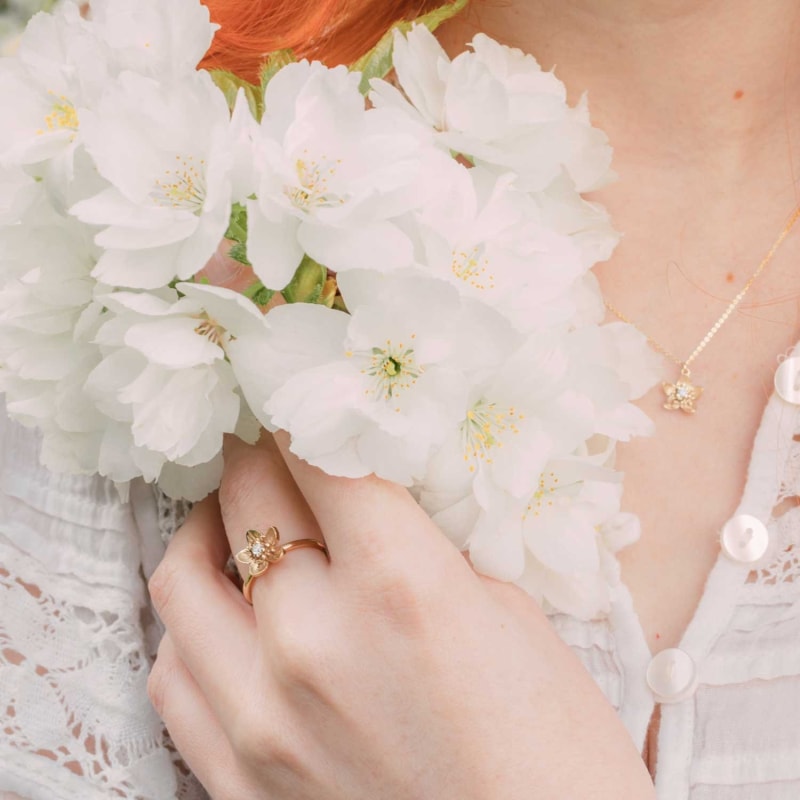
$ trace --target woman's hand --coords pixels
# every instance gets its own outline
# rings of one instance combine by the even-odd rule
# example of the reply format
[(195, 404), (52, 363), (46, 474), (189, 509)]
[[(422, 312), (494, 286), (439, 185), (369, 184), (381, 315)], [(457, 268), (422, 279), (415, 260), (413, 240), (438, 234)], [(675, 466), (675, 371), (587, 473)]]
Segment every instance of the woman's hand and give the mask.
[[(374, 479), (352, 480), (329, 477), (288, 454), (285, 437), (265, 435), (255, 448), (231, 441), (226, 450), (226, 469), (219, 497), (200, 504), (173, 540), (149, 587), (167, 629), (149, 684), (151, 698), (187, 763), (216, 800), (424, 800), (565, 799), (643, 800), (654, 797), (652, 784), (637, 751), (616, 715), (574, 655), (559, 639), (538, 607), (518, 589), (479, 577), (402, 488)], [(222, 570), (230, 552), (244, 548), (246, 529), (278, 526), (283, 540), (325, 536), (331, 561), (316, 549), (295, 550), (254, 582), (252, 609)]]

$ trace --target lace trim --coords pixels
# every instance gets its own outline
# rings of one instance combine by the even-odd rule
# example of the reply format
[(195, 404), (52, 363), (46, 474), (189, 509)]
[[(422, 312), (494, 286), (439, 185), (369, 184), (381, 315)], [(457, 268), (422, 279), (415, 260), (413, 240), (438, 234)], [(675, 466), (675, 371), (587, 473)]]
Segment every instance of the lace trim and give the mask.
[(162, 540), (165, 544), (170, 540), (178, 528), (182, 526), (193, 506), (190, 502), (183, 500), (173, 500), (163, 493), (158, 487), (154, 486), (157, 507), (159, 531)]
[[(800, 550), (794, 544), (790, 544), (780, 551), (776, 557), (766, 565), (750, 572), (746, 584), (760, 587), (774, 587), (784, 584), (796, 584), (800, 587)], [(771, 601), (780, 601), (779, 597), (771, 597)]]
[(139, 603), (127, 592), (115, 586), (89, 583), (74, 576), (53, 574), (0, 536), (0, 664), (0, 788), (12, 790), (32, 799), (115, 797), (125, 800), (200, 800), (208, 797), (165, 736), (163, 726), (146, 698), (146, 680), (152, 662), (142, 635)]
[(800, 590), (800, 434), (795, 434), (784, 465), (777, 498), (771, 513), (771, 519), (768, 525), (775, 542), (767, 563), (757, 565), (749, 574), (745, 585), (752, 601), (773, 603), (785, 601), (785, 592), (775, 592), (775, 588), (783, 587), (793, 593)]
[(149, 663), (142, 646), (141, 633), (128, 608), (131, 599), (109, 587), (92, 586), (60, 575), (59, 584), (71, 583), (67, 594), (86, 598), (78, 603), (47, 593), (48, 576), (36, 568), (32, 559), (17, 556), (16, 563), (25, 567), (25, 577), (12, 575), (8, 569), (0, 569), (4, 613), (0, 635), (0, 671), (5, 698), (2, 749), (11, 752), (10, 764), (27, 755), (52, 763), (41, 770), (53, 774), (53, 764), (123, 798), (135, 797), (137, 783), (131, 774), (136, 764), (160, 750), (160, 728), (152, 710), (129, 700), (143, 694)]

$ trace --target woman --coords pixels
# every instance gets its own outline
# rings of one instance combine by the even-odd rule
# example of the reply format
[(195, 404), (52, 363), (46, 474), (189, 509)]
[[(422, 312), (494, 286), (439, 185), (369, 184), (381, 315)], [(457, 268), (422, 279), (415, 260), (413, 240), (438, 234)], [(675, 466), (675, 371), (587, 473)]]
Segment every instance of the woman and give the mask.
[[(640, 403), (657, 424), (654, 437), (619, 447), (617, 464), (626, 474), (625, 507), (642, 517), (642, 540), (621, 553), (623, 585), (609, 618), (586, 623), (557, 614), (548, 619), (517, 590), (476, 577), (403, 492), (380, 482), (330, 479), (292, 458), (281, 435), (252, 448), (231, 444), (219, 499), (202, 503), (175, 537), (149, 587), (167, 629), (149, 685), (150, 695), (187, 763), (213, 797), (318, 798), (573, 797), (717, 800), (789, 800), (800, 795), (800, 667), (797, 567), (797, 411), (794, 374), (769, 398), (775, 370), (798, 338), (793, 270), (800, 243), (791, 234), (760, 272), (759, 267), (798, 203), (794, 179), (800, 74), (797, 2), (782, 0), (758, 8), (744, 0), (623, 0), (510, 0), (506, 4), (476, 3), (441, 34), (454, 55), (477, 29), (536, 55), (545, 68), (553, 66), (575, 97), (588, 90), (595, 123), (610, 135), (620, 180), (597, 194), (626, 238), (598, 275), (607, 301), (644, 330), (656, 348), (690, 359), (704, 390), (693, 415), (667, 411), (659, 388)], [(364, 2), (335, 19), (285, 5), (281, 10), (219, 2), (208, 4), (223, 23), (237, 17), (256, 41), (235, 40), (213, 57), (245, 70), (240, 54), (311, 42), (316, 54), (345, 60), (390, 21), (383, 4)], [(253, 612), (221, 570), (230, 552), (244, 547), (244, 531), (262, 518), (276, 524), (287, 539), (324, 538), (331, 555), (297, 551), (253, 585)], [(161, 796), (142, 768), (130, 778), (132, 795)], [(299, 30), (265, 42), (254, 23), (263, 18), (273, 31)], [(746, 286), (739, 311), (717, 324)], [(765, 536), (764, 549), (751, 564), (752, 548)], [(664, 381), (675, 380), (666, 359)]]

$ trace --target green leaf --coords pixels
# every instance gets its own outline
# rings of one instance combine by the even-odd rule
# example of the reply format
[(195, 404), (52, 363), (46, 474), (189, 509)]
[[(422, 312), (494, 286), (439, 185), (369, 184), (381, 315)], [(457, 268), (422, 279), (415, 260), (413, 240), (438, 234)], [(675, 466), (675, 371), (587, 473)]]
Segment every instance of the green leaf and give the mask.
[(229, 258), (239, 263), (252, 268), (252, 264), (248, 261), (246, 246), (244, 243), (236, 242), (230, 249), (227, 254)]
[(305, 256), (291, 281), (283, 290), (282, 295), (288, 303), (295, 303), (299, 302), (312, 303), (320, 303), (327, 278), (327, 269), (309, 257)]
[(260, 70), (260, 86), (262, 98), (269, 83), (276, 74), (284, 67), (296, 61), (293, 51), (289, 49), (284, 49), (275, 51), (269, 55)]
[[(419, 17), (415, 22), (424, 25), (433, 32), (442, 24), (465, 10), (468, 4), (469, 0), (454, 0)], [(409, 30), (413, 23), (405, 23)]]
[(263, 285), (260, 281), (258, 281), (242, 293), (254, 302), (257, 306), (266, 306), (271, 300), (275, 294), (275, 290), (269, 289)]
[(243, 204), (235, 203), (232, 207), (229, 226), (225, 234), (224, 238), (232, 240), (243, 245), (246, 243), (248, 226), (247, 217), (247, 208)]
[(350, 67), (351, 71), (361, 72), (360, 92), (365, 95), (370, 91), (370, 81), (374, 78), (383, 78), (392, 70), (393, 43), (394, 25), (380, 40), (374, 48)]
[(234, 108), (239, 90), (243, 90), (252, 114), (259, 121), (263, 113), (263, 95), (259, 87), (230, 72), (222, 70), (210, 70), (209, 74), (216, 85), (223, 92), (230, 110)]
[(349, 70), (363, 73), (359, 90), (366, 95), (370, 89), (370, 81), (374, 78), (383, 78), (391, 71), (393, 64), (393, 53), (394, 31), (398, 30), (403, 33), (410, 31), (415, 24), (423, 24), (433, 32), (443, 23), (462, 12), (468, 4), (469, 0), (453, 0), (412, 21), (402, 21), (395, 24), (381, 39), (374, 48), (351, 65)]

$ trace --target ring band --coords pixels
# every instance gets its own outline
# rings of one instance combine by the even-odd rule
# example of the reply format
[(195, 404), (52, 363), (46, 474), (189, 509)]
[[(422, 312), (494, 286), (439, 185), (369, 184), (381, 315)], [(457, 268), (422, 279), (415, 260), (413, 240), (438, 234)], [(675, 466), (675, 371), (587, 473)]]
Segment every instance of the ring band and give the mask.
[(321, 540), (310, 538), (294, 540), (281, 545), (279, 531), (275, 526), (271, 526), (265, 533), (255, 530), (248, 530), (246, 534), (247, 546), (236, 554), (236, 560), (249, 565), (249, 571), (242, 588), (244, 598), (252, 606), (252, 587), (255, 579), (266, 572), (270, 565), (277, 563), (290, 551), (309, 547), (321, 550), (329, 560), (329, 554), (326, 544)]

